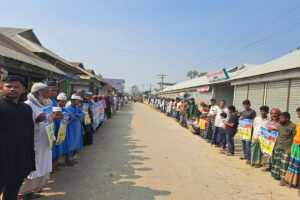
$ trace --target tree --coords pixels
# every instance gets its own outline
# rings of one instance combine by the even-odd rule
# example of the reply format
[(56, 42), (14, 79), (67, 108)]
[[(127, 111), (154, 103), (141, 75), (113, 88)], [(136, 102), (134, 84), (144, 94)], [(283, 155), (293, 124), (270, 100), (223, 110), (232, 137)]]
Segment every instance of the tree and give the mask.
[(187, 77), (190, 77), (188, 78), (193, 79), (197, 77), (198, 76), (198, 72), (194, 70), (195, 71), (191, 71), (187, 72)]
[(146, 90), (148, 91), (144, 91), (143, 94), (147, 95), (152, 93), (151, 92), (150, 90)]
[(134, 96), (139, 94), (139, 89), (137, 85), (133, 85), (132, 87), (131, 85), (130, 91), (131, 89), (131, 94)]
[(208, 73), (206, 72), (200, 72), (198, 75), (198, 77), (206, 76)]

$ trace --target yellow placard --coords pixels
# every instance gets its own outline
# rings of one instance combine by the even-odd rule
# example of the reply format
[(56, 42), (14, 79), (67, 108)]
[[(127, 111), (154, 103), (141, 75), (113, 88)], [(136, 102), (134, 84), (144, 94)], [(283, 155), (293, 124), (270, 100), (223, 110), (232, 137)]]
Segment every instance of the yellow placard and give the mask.
[(54, 123), (49, 123), (51, 124), (46, 125), (46, 130), (48, 137), (50, 147), (52, 150), (54, 138)]
[(58, 134), (56, 141), (57, 144), (59, 144), (63, 142), (64, 142), (66, 135), (66, 131), (67, 125), (61, 124), (59, 129)]

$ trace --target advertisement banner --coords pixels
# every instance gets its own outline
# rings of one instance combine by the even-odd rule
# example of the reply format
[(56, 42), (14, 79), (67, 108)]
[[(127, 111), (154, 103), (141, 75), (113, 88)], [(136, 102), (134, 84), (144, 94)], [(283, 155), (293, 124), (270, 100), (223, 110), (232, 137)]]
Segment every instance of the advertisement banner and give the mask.
[(61, 121), (60, 123), (60, 127), (58, 133), (58, 135), (56, 141), (56, 145), (58, 145), (64, 142), (66, 135), (66, 131), (69, 118), (69, 113), (63, 112), (64, 117)]
[(278, 132), (273, 131), (269, 132), (267, 128), (261, 127), (261, 134), (259, 140), (260, 141), (260, 145), (262, 153), (263, 153), (269, 156), (272, 156), (273, 150), (278, 136)]
[(251, 119), (247, 119), (241, 120), (240, 118), (239, 123), (237, 134), (239, 138), (240, 137), (241, 140), (250, 141), (251, 137), (252, 125), (252, 121)]
[(53, 115), (52, 108), (51, 106), (43, 109), (43, 113), (45, 113), (46, 117), (45, 121), (44, 121), (46, 129), (46, 130), (48, 137), (50, 148), (52, 149), (54, 137), (54, 122), (52, 118), (52, 113)]
[(199, 92), (208, 92), (210, 88), (209, 87), (208, 85), (207, 87), (199, 88), (195, 91)]
[(91, 121), (88, 110), (89, 108), (89, 103), (84, 103), (82, 108), (84, 113), (85, 113), (84, 124), (84, 125), (88, 125), (91, 124)]

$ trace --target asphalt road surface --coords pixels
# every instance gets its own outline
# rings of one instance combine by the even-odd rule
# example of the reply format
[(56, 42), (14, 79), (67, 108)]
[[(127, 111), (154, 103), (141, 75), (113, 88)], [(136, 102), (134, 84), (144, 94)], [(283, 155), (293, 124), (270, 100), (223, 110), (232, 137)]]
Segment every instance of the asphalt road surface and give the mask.
[(237, 151), (235, 157), (227, 157), (218, 153), (216, 148), (197, 136), (192, 135), (189, 131), (181, 127), (172, 119), (165, 116), (147, 105), (136, 103), (127, 105), (100, 128), (94, 136), (94, 145), (87, 147), (80, 152), (79, 164), (72, 167), (63, 167), (62, 170), (51, 176), (52, 180), (44, 190), (42, 200), (160, 200), (164, 199), (177, 200), (267, 200), (291, 200), (298, 199), (297, 190), (279, 186), (279, 182), (272, 179), (269, 173), (264, 173), (257, 169), (246, 166), (244, 162), (238, 159), (241, 154), (241, 143), (237, 141)]

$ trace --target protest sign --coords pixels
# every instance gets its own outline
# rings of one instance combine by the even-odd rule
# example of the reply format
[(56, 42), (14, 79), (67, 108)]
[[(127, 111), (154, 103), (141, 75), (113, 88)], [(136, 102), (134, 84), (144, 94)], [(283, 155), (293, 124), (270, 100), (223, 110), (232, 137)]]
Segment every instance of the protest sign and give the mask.
[(3, 79), (7, 77), (8, 73), (4, 68), (0, 67), (0, 86), (2, 86), (2, 83)]
[(263, 153), (269, 156), (272, 156), (273, 151), (275, 144), (276, 141), (278, 136), (278, 132), (273, 131), (269, 132), (267, 128), (261, 127), (260, 138), (259, 138), (261, 150), (262, 152)]
[(96, 129), (101, 122), (102, 120), (103, 122), (104, 116), (104, 106), (103, 101), (98, 101), (100, 102), (97, 102), (91, 106), (91, 108), (93, 115), (93, 127), (95, 131)]
[(240, 118), (239, 123), (237, 134), (239, 138), (246, 141), (250, 141), (251, 137), (252, 125), (252, 121), (251, 119), (247, 119), (241, 120)]
[(191, 121), (187, 121), (188, 130), (192, 132), (194, 131), (193, 127), (192, 126), (193, 122)]
[(50, 147), (52, 149), (54, 137), (54, 123), (52, 117), (53, 111), (52, 113), (52, 108), (51, 106), (43, 109), (43, 113), (45, 113), (46, 117), (45, 121), (44, 122), (45, 125), (48, 138)]
[(64, 114), (63, 112), (64, 117), (61, 121), (60, 123), (60, 127), (58, 133), (58, 135), (56, 141), (56, 145), (58, 145), (64, 142), (66, 135), (66, 131), (69, 118), (69, 113), (64, 112)]
[(91, 121), (88, 110), (89, 108), (89, 104), (88, 103), (84, 103), (83, 106), (83, 112), (85, 113), (84, 124), (84, 125), (88, 125), (91, 124)]
[(199, 121), (200, 126), (200, 130), (205, 130), (205, 126), (207, 122), (206, 119), (200, 119), (200, 123)]

